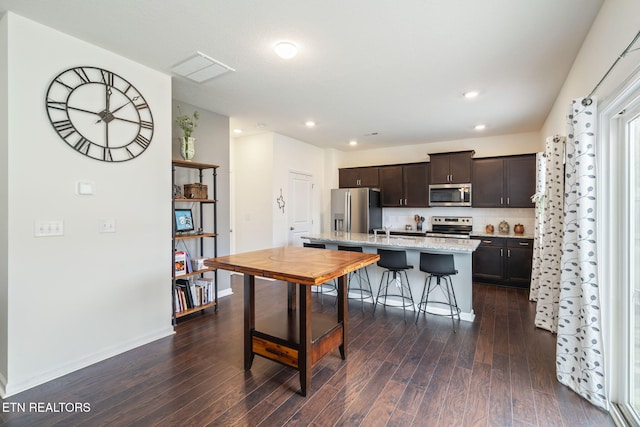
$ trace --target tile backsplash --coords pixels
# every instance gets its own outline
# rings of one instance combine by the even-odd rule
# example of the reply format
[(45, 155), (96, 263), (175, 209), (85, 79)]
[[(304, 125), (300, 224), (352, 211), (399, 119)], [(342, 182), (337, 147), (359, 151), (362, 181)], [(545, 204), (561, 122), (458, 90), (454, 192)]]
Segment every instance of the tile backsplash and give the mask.
[(473, 228), (474, 232), (484, 232), (486, 224), (493, 224), (496, 230), (498, 229), (498, 224), (504, 220), (509, 223), (511, 230), (513, 230), (513, 226), (518, 223), (524, 225), (525, 233), (533, 233), (535, 210), (534, 208), (480, 208), (458, 207), (436, 207), (432, 208), (383, 208), (383, 225), (396, 229), (404, 229), (406, 225), (410, 225), (416, 228), (416, 223), (414, 219), (415, 214), (425, 217), (425, 222), (423, 226), (423, 230), (430, 230), (430, 218), (433, 216), (467, 216), (473, 218)]

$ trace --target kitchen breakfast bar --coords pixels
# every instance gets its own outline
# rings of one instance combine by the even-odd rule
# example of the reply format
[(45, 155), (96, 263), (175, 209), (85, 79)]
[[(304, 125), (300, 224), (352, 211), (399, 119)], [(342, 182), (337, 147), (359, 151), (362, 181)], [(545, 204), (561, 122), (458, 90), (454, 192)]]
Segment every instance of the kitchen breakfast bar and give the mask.
[[(313, 243), (320, 243), (325, 244), (326, 248), (336, 250), (338, 245), (362, 247), (364, 253), (376, 253), (379, 248), (383, 249), (404, 250), (407, 256), (407, 263), (414, 267), (406, 271), (415, 303), (418, 303), (425, 282), (426, 274), (419, 269), (421, 252), (441, 254), (453, 254), (455, 266), (458, 273), (451, 278), (460, 311), (460, 319), (466, 321), (473, 321), (475, 317), (472, 304), (472, 255), (479, 245), (479, 240), (435, 237), (389, 236), (382, 234), (375, 234), (340, 232), (332, 232), (319, 234), (306, 235), (301, 237)], [(381, 279), (383, 269), (375, 265), (371, 265), (367, 269), (374, 295), (376, 295)], [(449, 309), (444, 309), (440, 306), (433, 306), (429, 304), (427, 311), (434, 314), (449, 314)], [(434, 300), (442, 299), (443, 295), (435, 294)]]

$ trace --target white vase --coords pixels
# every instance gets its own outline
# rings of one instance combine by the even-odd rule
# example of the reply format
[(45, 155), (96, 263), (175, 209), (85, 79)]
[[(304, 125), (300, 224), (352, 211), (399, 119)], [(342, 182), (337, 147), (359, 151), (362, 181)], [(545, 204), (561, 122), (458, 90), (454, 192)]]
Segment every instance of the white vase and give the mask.
[(181, 137), (180, 140), (180, 153), (185, 161), (191, 161), (195, 154), (195, 145), (196, 139), (193, 137)]

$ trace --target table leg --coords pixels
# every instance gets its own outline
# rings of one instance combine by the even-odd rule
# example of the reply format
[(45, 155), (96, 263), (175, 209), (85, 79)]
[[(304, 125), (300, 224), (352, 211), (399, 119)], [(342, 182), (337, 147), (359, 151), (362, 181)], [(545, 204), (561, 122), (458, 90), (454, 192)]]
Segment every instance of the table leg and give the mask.
[(339, 347), (340, 354), (342, 359), (346, 361), (347, 353), (347, 333), (348, 311), (348, 275), (339, 276), (338, 281), (338, 323), (342, 323), (342, 343)]
[(311, 316), (312, 311), (311, 302), (311, 286), (301, 286), (299, 288), (299, 317), (300, 331), (298, 361), (300, 374), (301, 392), (302, 396), (306, 396), (311, 386), (312, 368), (312, 360), (311, 343), (312, 339)]
[(246, 274), (244, 276), (244, 364), (245, 370), (250, 370), (253, 362), (254, 356), (252, 349), (252, 333), (255, 329), (255, 276)]
[(297, 284), (289, 282), (287, 283), (288, 299), (288, 310), (291, 311), (295, 311), (296, 309), (296, 290)]

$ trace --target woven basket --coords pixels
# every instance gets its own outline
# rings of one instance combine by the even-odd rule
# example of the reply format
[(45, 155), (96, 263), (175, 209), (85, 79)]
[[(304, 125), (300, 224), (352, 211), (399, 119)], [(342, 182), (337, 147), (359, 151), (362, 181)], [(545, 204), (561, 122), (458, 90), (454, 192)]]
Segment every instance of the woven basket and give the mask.
[(195, 183), (191, 184), (184, 184), (184, 197), (191, 199), (207, 199), (208, 193), (208, 189), (207, 185), (199, 183)]

